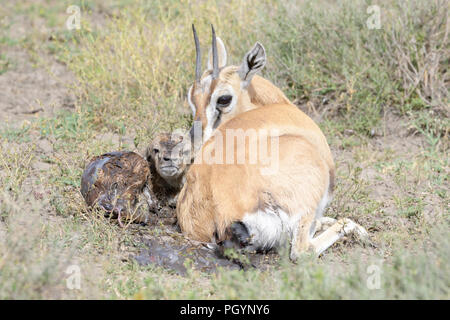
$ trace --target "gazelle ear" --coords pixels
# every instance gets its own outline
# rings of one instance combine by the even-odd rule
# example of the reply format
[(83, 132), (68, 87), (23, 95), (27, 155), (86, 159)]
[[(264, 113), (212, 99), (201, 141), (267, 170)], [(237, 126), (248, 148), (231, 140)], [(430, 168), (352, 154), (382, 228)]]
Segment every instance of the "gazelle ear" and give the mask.
[(196, 107), (192, 100), (192, 93), (193, 87), (192, 85), (188, 91), (187, 97), (188, 103), (190, 107), (192, 112), (193, 118), (195, 118), (196, 112)]
[(245, 55), (242, 63), (239, 68), (238, 73), (243, 83), (243, 88), (246, 88), (250, 83), (253, 76), (265, 66), (266, 62), (266, 55), (264, 47), (258, 41), (249, 52)]
[[(219, 69), (225, 66), (227, 62), (227, 54), (224, 43), (223, 42), (219, 37), (216, 37), (216, 41), (218, 54), (218, 65)], [(208, 65), (207, 63), (208, 70), (212, 70), (213, 68), (212, 55), (212, 49), (210, 49), (208, 59)]]

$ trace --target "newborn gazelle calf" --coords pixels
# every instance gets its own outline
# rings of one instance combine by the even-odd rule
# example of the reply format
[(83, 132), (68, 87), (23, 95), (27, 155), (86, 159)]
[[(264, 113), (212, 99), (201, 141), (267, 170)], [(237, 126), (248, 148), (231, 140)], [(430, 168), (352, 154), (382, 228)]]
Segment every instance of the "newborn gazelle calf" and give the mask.
[(146, 150), (146, 158), (149, 163), (152, 180), (149, 184), (147, 198), (149, 198), (149, 204), (152, 209), (156, 211), (170, 209), (174, 209), (176, 205), (178, 195), (185, 181), (185, 174), (188, 162), (188, 156), (190, 151), (183, 141), (183, 136), (169, 133), (160, 133), (155, 138)]
[(143, 157), (133, 152), (118, 151), (104, 154), (93, 158), (87, 166), (82, 176), (81, 183), (81, 193), (89, 207), (99, 206), (105, 212), (105, 216), (111, 216), (117, 219), (120, 226), (123, 228), (122, 217), (135, 222), (146, 223), (148, 215), (146, 210), (140, 206), (140, 196), (150, 176), (149, 166)]

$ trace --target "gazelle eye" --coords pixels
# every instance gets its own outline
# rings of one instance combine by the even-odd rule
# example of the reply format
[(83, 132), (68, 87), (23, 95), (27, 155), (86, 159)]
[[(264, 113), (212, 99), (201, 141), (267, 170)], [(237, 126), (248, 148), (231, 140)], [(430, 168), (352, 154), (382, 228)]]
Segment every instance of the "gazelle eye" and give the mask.
[(232, 96), (230, 95), (222, 95), (224, 96), (220, 96), (217, 100), (217, 107), (223, 108), (228, 106), (231, 102), (232, 100)]
[(155, 148), (153, 150), (154, 154), (157, 154), (159, 151), (159, 149)]

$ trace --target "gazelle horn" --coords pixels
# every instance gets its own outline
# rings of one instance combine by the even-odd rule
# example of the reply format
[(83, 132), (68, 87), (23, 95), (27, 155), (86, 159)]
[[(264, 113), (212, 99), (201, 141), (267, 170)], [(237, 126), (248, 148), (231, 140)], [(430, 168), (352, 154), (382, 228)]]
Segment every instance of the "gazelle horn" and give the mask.
[(194, 38), (196, 50), (196, 57), (195, 76), (195, 81), (198, 82), (200, 81), (201, 73), (201, 53), (199, 41), (196, 30), (194, 26), (194, 24), (192, 24), (192, 26)]
[(213, 68), (212, 79), (216, 79), (217, 78), (219, 73), (218, 62), (218, 55), (217, 48), (215, 31), (213, 25), (211, 25), (212, 31), (212, 52), (213, 64)]

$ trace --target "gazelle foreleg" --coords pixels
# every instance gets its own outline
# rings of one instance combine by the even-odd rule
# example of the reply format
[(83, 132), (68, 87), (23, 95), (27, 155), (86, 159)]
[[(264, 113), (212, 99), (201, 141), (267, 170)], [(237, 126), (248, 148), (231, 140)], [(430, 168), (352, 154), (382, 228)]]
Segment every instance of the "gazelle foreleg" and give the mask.
[(368, 234), (366, 230), (361, 226), (351, 220), (347, 218), (342, 218), (344, 219), (340, 219), (327, 229), (321, 234), (314, 238), (310, 239), (310, 244), (318, 256), (322, 253), (336, 242), (341, 239), (346, 235), (350, 234), (354, 234), (358, 236), (361, 240), (368, 240)]

